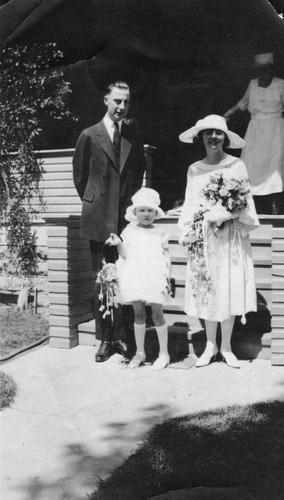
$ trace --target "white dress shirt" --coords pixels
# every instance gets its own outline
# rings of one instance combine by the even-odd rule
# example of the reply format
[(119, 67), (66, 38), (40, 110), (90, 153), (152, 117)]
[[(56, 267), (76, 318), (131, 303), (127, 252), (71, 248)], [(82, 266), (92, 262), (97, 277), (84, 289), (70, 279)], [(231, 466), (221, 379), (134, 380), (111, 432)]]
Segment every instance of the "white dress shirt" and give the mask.
[[(108, 114), (106, 114), (103, 119), (104, 124), (106, 128), (112, 142), (113, 142), (113, 137), (115, 128), (113, 120), (112, 121)], [(119, 126), (119, 130), (121, 133), (121, 129), (122, 121), (117, 122)]]

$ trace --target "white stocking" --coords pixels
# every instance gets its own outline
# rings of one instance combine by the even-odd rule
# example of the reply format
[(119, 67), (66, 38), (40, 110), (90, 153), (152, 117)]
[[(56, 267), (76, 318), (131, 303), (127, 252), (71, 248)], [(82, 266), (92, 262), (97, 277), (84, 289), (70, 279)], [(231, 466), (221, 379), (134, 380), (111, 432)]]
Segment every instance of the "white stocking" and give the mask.
[(158, 336), (160, 350), (159, 351), (159, 355), (164, 354), (168, 354), (168, 329), (166, 324), (165, 324), (161, 326), (155, 326), (157, 332), (157, 336)]
[(217, 321), (211, 321), (207, 320), (205, 321), (206, 331), (207, 341), (206, 348), (215, 349), (216, 347), (216, 343), (217, 325)]
[(145, 353), (145, 341), (146, 325), (145, 323), (141, 324), (134, 323), (134, 332), (137, 349), (137, 352)]
[(221, 345), (221, 352), (224, 351), (230, 351), (231, 349), (231, 339), (235, 318), (233, 315), (230, 319), (226, 320), (221, 323), (222, 338)]

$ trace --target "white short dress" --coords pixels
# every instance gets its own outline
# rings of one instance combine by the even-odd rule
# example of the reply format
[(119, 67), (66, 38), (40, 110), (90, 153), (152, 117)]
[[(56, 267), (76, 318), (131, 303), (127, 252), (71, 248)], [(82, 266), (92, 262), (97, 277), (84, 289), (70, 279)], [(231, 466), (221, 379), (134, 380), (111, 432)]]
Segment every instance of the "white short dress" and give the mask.
[[(212, 279), (212, 287), (205, 300), (204, 293), (194, 291), (192, 284), (192, 271), (195, 264), (189, 255), (187, 264), (184, 311), (190, 316), (213, 321), (223, 321), (235, 315), (243, 316), (248, 312), (257, 310), (253, 262), (251, 252), (250, 241), (248, 233), (259, 225), (251, 193), (248, 196), (248, 207), (241, 212), (239, 217), (225, 222), (224, 227), (216, 236), (211, 228), (207, 232), (207, 262), (209, 273)], [(242, 180), (248, 178), (247, 170), (241, 159), (228, 155), (217, 165), (209, 165), (199, 161), (191, 165), (188, 170), (185, 200), (179, 221), (180, 228), (186, 233), (186, 222), (192, 220), (194, 214), (200, 207), (202, 200), (201, 191), (209, 183), (211, 174), (222, 173), (225, 178)]]
[(284, 189), (284, 121), (282, 115), (284, 107), (284, 80), (274, 77), (270, 85), (266, 88), (258, 87), (258, 78), (251, 81), (246, 92), (239, 105), (242, 110), (248, 109), (251, 115), (251, 119), (248, 126), (244, 139), (246, 143), (241, 156), (248, 170), (253, 195), (267, 195), (273, 193), (282, 192)]
[(121, 232), (121, 237), (126, 247), (127, 255), (126, 260), (120, 257), (117, 262), (120, 298), (122, 303), (130, 303), (134, 301), (141, 301), (149, 303), (166, 304), (170, 303), (171, 297), (169, 293), (168, 280), (169, 273), (163, 250), (168, 249), (168, 234), (158, 227), (154, 226), (145, 228), (139, 226), (135, 223), (129, 223), (125, 229)]

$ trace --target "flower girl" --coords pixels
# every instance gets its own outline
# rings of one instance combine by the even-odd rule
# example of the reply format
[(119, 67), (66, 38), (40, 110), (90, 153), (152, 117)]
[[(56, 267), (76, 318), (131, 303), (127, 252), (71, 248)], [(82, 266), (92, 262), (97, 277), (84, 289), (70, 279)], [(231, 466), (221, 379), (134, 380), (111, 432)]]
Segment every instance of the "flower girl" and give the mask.
[(106, 244), (116, 246), (120, 257), (117, 262), (121, 299), (122, 303), (131, 303), (134, 310), (134, 331), (137, 349), (135, 355), (129, 363), (129, 368), (137, 368), (145, 362), (146, 357), (144, 344), (146, 328), (146, 303), (151, 305), (153, 321), (156, 329), (159, 342), (159, 356), (152, 366), (152, 370), (162, 370), (171, 362), (168, 351), (168, 332), (163, 313), (163, 306), (171, 301), (169, 284), (170, 266), (170, 258), (168, 248), (168, 235), (160, 228), (153, 224), (154, 220), (163, 217), (164, 213), (159, 206), (161, 201), (158, 192), (149, 188), (141, 188), (132, 198), (132, 205), (127, 208), (125, 219), (130, 222), (121, 234), (121, 238), (112, 233)]

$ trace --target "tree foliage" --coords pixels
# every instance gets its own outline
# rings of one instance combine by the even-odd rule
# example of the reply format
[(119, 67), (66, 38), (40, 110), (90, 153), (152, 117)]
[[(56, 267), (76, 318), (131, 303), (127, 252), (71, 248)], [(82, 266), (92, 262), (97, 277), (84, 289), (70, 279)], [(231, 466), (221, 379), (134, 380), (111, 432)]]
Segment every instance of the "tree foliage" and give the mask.
[(30, 225), (36, 214), (36, 209), (32, 202), (33, 197), (40, 197), (38, 184), (42, 171), (42, 166), (37, 158), (35, 150), (36, 141), (40, 133), (44, 119), (62, 120), (67, 117), (74, 120), (68, 108), (68, 98), (71, 91), (69, 83), (64, 80), (63, 70), (60, 66), (64, 54), (57, 48), (55, 42), (43, 45), (21, 46), (6, 47), (2, 52), (0, 63), (0, 86), (1, 90), (0, 101), (1, 148), (0, 155), (0, 226), (7, 229), (7, 242), (9, 250), (9, 263), (15, 273), (29, 276), (35, 272), (37, 265), (36, 242)]

